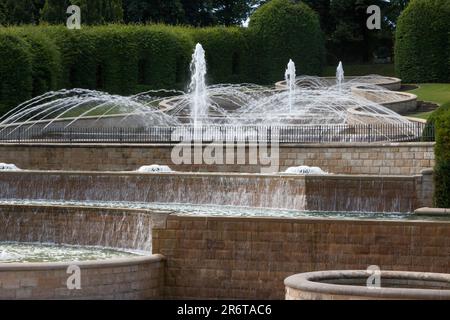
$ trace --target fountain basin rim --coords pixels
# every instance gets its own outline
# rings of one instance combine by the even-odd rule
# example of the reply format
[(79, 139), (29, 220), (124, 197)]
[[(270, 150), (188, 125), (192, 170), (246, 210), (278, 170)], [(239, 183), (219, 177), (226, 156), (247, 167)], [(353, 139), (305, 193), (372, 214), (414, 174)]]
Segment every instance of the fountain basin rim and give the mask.
[[(450, 299), (450, 290), (439, 289), (399, 288), (383, 287), (379, 289), (370, 289), (364, 286), (350, 285), (332, 284), (320, 282), (321, 281), (345, 279), (362, 279), (367, 280), (371, 274), (366, 271), (360, 270), (350, 270), (338, 271), (323, 271), (306, 273), (294, 275), (285, 279), (284, 283), (286, 287), (307, 292), (331, 295), (344, 296), (350, 296), (372, 298), (387, 298), (394, 299), (398, 298), (405, 299)], [(381, 271), (381, 282), (383, 286), (383, 279), (413, 280), (435, 282), (445, 282), (450, 283), (450, 274), (413, 272), (391, 271)]]
[[(450, 224), (450, 221), (416, 220), (401, 220), (379, 219), (361, 219), (357, 217), (352, 218), (348, 217), (345, 219), (333, 217), (313, 216), (299, 216), (295, 217), (283, 216), (244, 216), (222, 215), (209, 215), (201, 214), (196, 216), (180, 212), (175, 209), (173, 210), (161, 211), (156, 209), (128, 208), (99, 206), (97, 207), (89, 205), (84, 206), (80, 205), (77, 206), (69, 204), (65, 205), (49, 204), (40, 204), (34, 203), (28, 204), (4, 203), (0, 203), (0, 208), (29, 208), (33, 209), (44, 208), (52, 209), (53, 208), (82, 209), (86, 211), (90, 209), (95, 210), (115, 211), (124, 212), (125, 209), (136, 213), (161, 214), (160, 218), (154, 220), (154, 228), (165, 228), (169, 217), (176, 217), (185, 220), (195, 220), (200, 217), (202, 218), (221, 221), (237, 220), (243, 222), (251, 222), (257, 220), (262, 220), (270, 222), (290, 221), (288, 222), (303, 221), (313, 224), (329, 224), (330, 222), (334, 224), (345, 224), (351, 221), (352, 223), (364, 225), (369, 223), (373, 224), (408, 225), (412, 226), (419, 225), (424, 226), (428, 225), (432, 226), (438, 224)], [(256, 208), (252, 208), (264, 210), (266, 208)], [(128, 250), (122, 248), (111, 248), (114, 249), (119, 249)], [(268, 210), (274, 210), (270, 208)]]
[[(376, 75), (372, 75), (375, 76), (379, 76), (378, 81), (370, 82), (368, 82), (368, 84), (372, 84), (380, 86), (388, 86), (401, 85), (402, 81), (400, 78), (386, 76)], [(283, 80), (275, 83), (275, 87), (281, 89), (286, 89), (286, 82), (287, 81)], [(343, 82), (348, 82), (348, 80), (352, 80), (357, 79), (362, 77), (360, 76), (345, 76), (345, 81)], [(317, 77), (320, 79), (327, 80), (336, 81), (336, 77)], [(386, 81), (381, 81), (384, 80)]]
[(318, 174), (302, 175), (283, 173), (246, 173), (224, 172), (176, 172), (178, 171), (170, 172), (143, 173), (132, 171), (69, 171), (47, 170), (22, 170), (20, 171), (0, 171), (0, 174), (5, 175), (24, 175), (28, 174), (45, 175), (53, 174), (62, 175), (80, 175), (103, 176), (140, 176), (144, 177), (149, 176), (184, 176), (205, 177), (212, 176), (235, 177), (249, 177), (272, 178), (289, 178), (302, 179), (310, 177), (313, 178), (341, 179), (353, 179), (358, 178), (362, 180), (370, 180), (374, 178), (377, 178), (389, 180), (403, 180), (408, 177), (412, 179), (423, 176), (421, 174), (411, 175), (398, 175), (354, 174)]
[(67, 262), (34, 263), (0, 263), (0, 272), (13, 271), (36, 271), (55, 270), (66, 269), (72, 265), (76, 265), (83, 269), (90, 269), (119, 267), (133, 265), (161, 262), (165, 261), (166, 258), (162, 255), (158, 254), (149, 254), (149, 255), (126, 258), (120, 258), (104, 260), (83, 261)]
[[(404, 103), (418, 100), (418, 96), (414, 94), (408, 92), (388, 91), (375, 90), (373, 89), (365, 88), (364, 85), (359, 85), (357, 86), (351, 87), (351, 90), (352, 94), (364, 97), (363, 95), (360, 95), (360, 93), (375, 93), (375, 94), (381, 91), (385, 94), (391, 94), (394, 96), (398, 97), (398, 99), (386, 100), (388, 101), (377, 102), (381, 105), (389, 105), (393, 103)], [(365, 99), (372, 101), (371, 99), (366, 97)]]
[(432, 216), (450, 216), (450, 209), (446, 208), (438, 208), (422, 207), (424, 208), (419, 208), (415, 210), (414, 214), (419, 216), (423, 215)]
[(398, 220), (376, 219), (368, 219), (348, 218), (344, 219), (319, 217), (310, 217), (302, 216), (304, 217), (264, 216), (252, 216), (254, 217), (223, 215), (225, 216), (210, 215), (212, 216), (202, 215), (198, 216), (188, 215), (181, 213), (174, 212), (169, 215), (186, 220), (196, 220), (200, 217), (207, 219), (212, 219), (215, 221), (224, 221), (237, 220), (243, 222), (251, 222), (257, 220), (263, 220), (269, 222), (273, 222), (288, 221), (292, 222), (299, 221), (306, 222), (312, 224), (327, 224), (331, 223), (336, 224), (347, 224), (351, 222), (355, 224), (366, 225), (369, 223), (381, 224), (402, 225), (407, 224), (411, 226), (418, 225), (424, 226), (428, 225), (432, 226), (438, 224), (440, 225), (445, 224), (450, 224), (450, 221), (413, 220)]

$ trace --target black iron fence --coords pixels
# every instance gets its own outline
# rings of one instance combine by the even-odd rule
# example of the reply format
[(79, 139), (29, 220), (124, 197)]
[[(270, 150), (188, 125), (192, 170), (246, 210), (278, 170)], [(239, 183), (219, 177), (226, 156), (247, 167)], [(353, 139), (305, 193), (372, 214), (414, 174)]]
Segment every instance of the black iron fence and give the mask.
[(198, 141), (207, 142), (246, 142), (313, 143), (350, 142), (393, 142), (434, 141), (435, 131), (433, 126), (422, 123), (408, 123), (404, 124), (381, 124), (359, 125), (303, 125), (281, 126), (240, 126), (214, 125), (197, 128), (190, 126), (164, 127), (134, 128), (44, 128), (34, 127), (0, 127), (0, 142), (6, 143), (122, 143), (144, 144), (155, 143), (173, 143)]

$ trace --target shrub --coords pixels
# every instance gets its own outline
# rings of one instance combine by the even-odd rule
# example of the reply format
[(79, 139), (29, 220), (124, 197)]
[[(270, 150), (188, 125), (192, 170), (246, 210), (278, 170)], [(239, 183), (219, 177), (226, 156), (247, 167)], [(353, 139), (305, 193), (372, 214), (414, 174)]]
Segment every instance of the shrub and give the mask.
[(31, 98), (32, 94), (32, 56), (30, 53), (30, 48), (26, 41), (20, 37), (14, 29), (4, 29), (0, 31), (0, 115), (7, 111), (10, 107), (15, 106), (21, 102)]
[(91, 25), (116, 22), (122, 21), (123, 17), (122, 0), (46, 0), (41, 13), (41, 20), (53, 24), (60, 24), (66, 21), (68, 15), (66, 12), (69, 5), (71, 4), (80, 6), (81, 11), (81, 20), (82, 24), (87, 24)]
[(270, 83), (279, 80), (283, 77), (284, 71), (289, 59), (293, 59), (297, 65), (297, 69), (303, 74), (316, 75), (321, 74), (324, 58), (324, 38), (320, 28), (319, 18), (315, 12), (305, 4), (301, 2), (295, 3), (289, 0), (272, 0), (259, 8), (251, 17), (249, 28), (256, 42), (251, 44), (253, 49), (252, 56), (258, 58), (259, 68), (259, 78), (261, 82)]
[(408, 6), (399, 17), (396, 34), (395, 56), (396, 62), (396, 73), (406, 82), (443, 82), (450, 81), (450, 68), (448, 66), (450, 55), (449, 35), (450, 29), (450, 2), (447, 0), (412, 0)]
[(433, 115), (432, 120), (435, 124), (436, 128), (436, 144), (435, 151), (436, 163), (434, 177), (435, 175), (435, 188), (434, 202), (437, 207), (450, 208), (450, 103), (447, 103), (439, 108)]
[(230, 27), (232, 28), (218, 27), (207, 28), (196, 30), (192, 30), (192, 36), (195, 42), (201, 43), (206, 51), (208, 67), (208, 81), (211, 83), (240, 83), (254, 80), (248, 75), (251, 63), (253, 58), (250, 53), (246, 35), (246, 30), (242, 28)]
[(136, 81), (139, 89), (157, 89), (161, 88), (174, 89), (184, 89), (188, 78), (189, 64), (194, 44), (186, 28), (173, 28), (162, 25), (147, 26), (129, 27), (129, 39), (135, 43), (137, 60), (134, 71), (137, 76)]
[(18, 34), (28, 43), (31, 56), (32, 76), (32, 95), (37, 96), (49, 91), (57, 89), (58, 78), (60, 74), (60, 53), (54, 42), (45, 34), (39, 28), (28, 27), (27, 28), (19, 30)]

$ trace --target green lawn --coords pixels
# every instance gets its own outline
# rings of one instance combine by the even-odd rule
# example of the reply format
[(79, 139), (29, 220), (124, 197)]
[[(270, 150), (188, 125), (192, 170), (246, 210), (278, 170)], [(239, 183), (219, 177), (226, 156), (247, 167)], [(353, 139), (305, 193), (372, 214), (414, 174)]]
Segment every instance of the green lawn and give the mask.
[(434, 111), (431, 111), (427, 112), (421, 112), (409, 115), (408, 116), (421, 119), (427, 120), (429, 117)]
[[(373, 74), (377, 74), (385, 76), (395, 76), (395, 69), (394, 64), (370, 64), (348, 65), (345, 64), (343, 65), (346, 76), (363, 76)], [(327, 66), (324, 70), (323, 75), (328, 77), (336, 75), (336, 70), (337, 66)]]
[(411, 93), (417, 95), (419, 100), (423, 101), (432, 102), (436, 103), (440, 105), (450, 101), (450, 83), (438, 83), (436, 84), (418, 84), (419, 88), (409, 91)]
[[(435, 84), (418, 84), (419, 88), (413, 90), (407, 91), (418, 96), (418, 100), (436, 103), (436, 104), (441, 105), (446, 103), (450, 103), (450, 83), (439, 83)], [(423, 112), (411, 115), (411, 116), (423, 119), (427, 119), (434, 112), (432, 111), (430, 112)]]

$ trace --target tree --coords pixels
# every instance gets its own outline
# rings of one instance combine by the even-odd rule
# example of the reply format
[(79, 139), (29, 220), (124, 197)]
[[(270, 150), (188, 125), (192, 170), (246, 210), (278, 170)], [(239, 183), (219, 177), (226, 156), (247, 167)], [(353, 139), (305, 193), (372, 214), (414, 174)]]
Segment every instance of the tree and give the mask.
[(124, 20), (127, 23), (136, 23), (159, 22), (170, 24), (177, 24), (183, 22), (184, 18), (184, 12), (182, 4), (180, 0), (123, 0)]
[(0, 26), (2, 25), (6, 25), (6, 8), (5, 3), (4, 1), (0, 1)]
[(66, 21), (67, 13), (66, 13), (68, 6), (72, 4), (80, 6), (81, 12), (81, 19), (82, 23), (91, 24), (99, 24), (113, 22), (118, 22), (122, 21), (123, 17), (122, 0), (46, 0), (46, 1), (41, 13), (41, 20), (53, 24), (60, 24)]
[(212, 10), (213, 6), (212, 0), (181, 0), (182, 5), (184, 13), (184, 23), (194, 26), (210, 26), (215, 24), (215, 20), (214, 15)]
[(252, 9), (253, 1), (243, 0), (214, 0), (212, 6), (213, 4), (213, 10), (216, 20), (218, 24), (227, 26), (236, 25), (240, 25), (249, 15)]
[(66, 21), (67, 16), (66, 12), (69, 5), (69, 0), (46, 0), (43, 8), (41, 11), (41, 21), (47, 22), (51, 24), (60, 24)]
[(70, 0), (71, 4), (77, 5), (81, 8), (82, 22), (91, 25), (107, 23), (114, 22), (121, 22), (123, 18), (122, 0)]
[(38, 18), (35, 11), (35, 5), (34, 0), (0, 0), (0, 11), (2, 11), (0, 14), (0, 24), (7, 24), (11, 25), (16, 24), (32, 24), (36, 22)]
[(398, 20), (398, 25), (396, 31), (395, 58), (396, 72), (405, 82), (446, 82), (450, 81), (450, 69), (448, 64), (450, 59), (450, 41), (449, 37), (450, 31), (450, 2), (447, 0), (413, 0), (403, 12)]
[(254, 71), (261, 79), (257, 80), (262, 83), (272, 83), (282, 78), (284, 69), (291, 58), (303, 74), (315, 75), (319, 75), (322, 70), (324, 54), (324, 41), (318, 16), (311, 8), (302, 2), (295, 3), (289, 0), (273, 0), (259, 7), (251, 17), (249, 27), (249, 31), (254, 37), (255, 41), (251, 45), (254, 51), (253, 55), (257, 57), (261, 70)]

